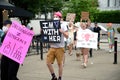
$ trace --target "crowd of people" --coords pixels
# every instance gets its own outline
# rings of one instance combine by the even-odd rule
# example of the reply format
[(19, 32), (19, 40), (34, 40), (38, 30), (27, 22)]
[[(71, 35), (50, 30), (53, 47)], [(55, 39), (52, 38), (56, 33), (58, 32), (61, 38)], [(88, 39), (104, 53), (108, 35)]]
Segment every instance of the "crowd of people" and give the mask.
[[(76, 47), (77, 42), (77, 38), (80, 37), (82, 37), (77, 34), (77, 31), (81, 30), (85, 31), (84, 30), (88, 29), (92, 31), (93, 32), (98, 33), (98, 40), (97, 49), (100, 49), (100, 33), (101, 29), (97, 24), (97, 22), (94, 23), (94, 26), (91, 26), (91, 21), (88, 19), (86, 22), (80, 21), (79, 25), (75, 25), (73, 21), (69, 21), (67, 26), (64, 24), (61, 12), (55, 12), (54, 15), (54, 20), (58, 20), (62, 21), (60, 23), (61, 28), (59, 30), (61, 34), (61, 39), (60, 43), (49, 43), (50, 48), (49, 49), (47, 53), (46, 60), (46, 64), (51, 75), (51, 80), (62, 80), (63, 69), (65, 62), (65, 53), (67, 53), (67, 51), (70, 56), (74, 55), (73, 54), (73, 47), (75, 48), (76, 52), (76, 59), (81, 61), (82, 59), (83, 63), (82, 64), (85, 69), (87, 66), (89, 53), (90, 53), (90, 57), (92, 57), (92, 48), (81, 47), (79, 48)], [(19, 67), (20, 64), (3, 55), (2, 54), (1, 61), (1, 80), (20, 80), (17, 78), (17, 74)], [(112, 28), (112, 23), (108, 23), (107, 26), (107, 33), (109, 45), (110, 50), (108, 51), (111, 52), (114, 45), (114, 39), (115, 31), (113, 27)], [(2, 39), (1, 42), (2, 43), (6, 34), (9, 29), (9, 28), (13, 21), (7, 20), (3, 23), (3, 29), (2, 27), (3, 35), (1, 38)], [(58, 68), (58, 78), (57, 76), (55, 72), (54, 73), (54, 68), (52, 64), (54, 64), (55, 59), (57, 60)], [(67, 50), (68, 48), (68, 52)]]
[[(63, 37), (61, 41), (60, 43), (56, 43), (50, 44), (50, 48), (47, 55), (47, 65), (52, 77), (52, 79), (51, 80), (62, 80), (62, 75), (63, 69), (65, 62), (65, 53), (68, 53), (71, 57), (73, 53), (72, 51), (74, 46), (76, 51), (76, 56), (77, 60), (81, 60), (81, 56), (83, 57), (82, 59), (83, 63), (82, 64), (85, 69), (87, 66), (89, 53), (90, 53), (90, 57), (92, 57), (92, 48), (88, 48), (84, 47), (76, 48), (76, 45), (77, 37), (82, 37), (78, 35), (77, 36), (77, 32), (80, 30), (84, 30), (88, 29), (92, 31), (93, 32), (98, 34), (97, 45), (97, 49), (100, 49), (100, 33), (101, 29), (98, 25), (96, 21), (94, 24), (94, 26), (91, 26), (91, 21), (89, 19), (85, 22), (80, 21), (79, 26), (77, 26), (73, 23), (75, 22), (69, 21), (67, 27), (65, 24), (64, 26), (63, 20), (60, 19), (62, 19), (62, 14), (60, 12), (56, 12), (54, 15), (54, 18), (58, 17), (58, 20), (61, 20), (61, 28), (60, 31), (62, 34), (62, 38), (63, 36), (64, 38), (63, 40)], [(114, 29), (112, 27), (112, 23), (109, 23), (107, 24), (108, 28), (107, 34), (109, 43), (110, 51), (111, 53), (112, 46), (113, 48), (114, 36)], [(58, 65), (58, 79), (57, 78), (52, 65), (55, 59), (56, 58)], [(68, 49), (68, 52), (65, 50)]]

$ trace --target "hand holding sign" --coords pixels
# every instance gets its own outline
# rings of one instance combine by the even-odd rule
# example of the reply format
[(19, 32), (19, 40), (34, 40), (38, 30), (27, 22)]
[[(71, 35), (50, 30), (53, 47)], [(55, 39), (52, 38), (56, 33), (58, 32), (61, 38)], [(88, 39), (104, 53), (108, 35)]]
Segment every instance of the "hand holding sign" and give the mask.
[[(61, 33), (62, 31), (60, 29), (60, 21), (58, 20), (55, 20), (51, 21), (40, 21), (41, 29), (42, 29), (42, 33), (41, 37), (43, 42), (50, 43), (54, 43), (52, 42), (59, 43), (61, 39)], [(60, 33), (60, 31), (61, 31), (61, 32)]]
[(67, 21), (69, 22), (70, 21), (74, 22), (76, 14), (74, 13), (67, 13), (66, 20)]
[(58, 30), (62, 33), (63, 33), (65, 32), (61, 29)]
[(30, 30), (25, 27), (23, 29), (23, 26), (17, 22), (15, 21), (13, 21), (11, 27), (10, 26), (9, 30), (6, 35), (1, 47), (0, 48), (0, 53), (1, 53), (6, 56), (15, 61), (21, 64), (22, 64), (26, 55), (30, 44), (33, 36), (34, 35), (33, 31)]
[(81, 12), (81, 19), (84, 20), (88, 20), (89, 18), (89, 12), (83, 12), (85, 11)]

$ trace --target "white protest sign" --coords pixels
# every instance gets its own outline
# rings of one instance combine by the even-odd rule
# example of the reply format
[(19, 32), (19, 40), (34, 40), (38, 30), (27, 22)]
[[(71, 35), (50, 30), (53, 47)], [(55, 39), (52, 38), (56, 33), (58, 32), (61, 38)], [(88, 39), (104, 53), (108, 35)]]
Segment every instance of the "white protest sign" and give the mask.
[(70, 21), (74, 22), (76, 14), (74, 13), (67, 13), (66, 20), (66, 21)]
[(98, 35), (98, 33), (95, 33), (88, 29), (84, 30), (80, 29), (79, 31), (78, 29), (77, 36), (77, 42), (76, 46), (79, 47), (88, 48), (92, 48), (97, 49)]

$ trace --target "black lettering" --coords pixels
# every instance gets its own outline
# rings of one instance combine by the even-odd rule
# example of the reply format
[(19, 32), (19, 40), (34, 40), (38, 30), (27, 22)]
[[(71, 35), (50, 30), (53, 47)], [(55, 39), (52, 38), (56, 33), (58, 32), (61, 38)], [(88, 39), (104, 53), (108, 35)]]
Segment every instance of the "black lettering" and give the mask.
[(20, 42), (25, 45), (26, 43), (26, 41), (20, 38), (9, 32), (8, 35), (9, 37), (15, 40)]

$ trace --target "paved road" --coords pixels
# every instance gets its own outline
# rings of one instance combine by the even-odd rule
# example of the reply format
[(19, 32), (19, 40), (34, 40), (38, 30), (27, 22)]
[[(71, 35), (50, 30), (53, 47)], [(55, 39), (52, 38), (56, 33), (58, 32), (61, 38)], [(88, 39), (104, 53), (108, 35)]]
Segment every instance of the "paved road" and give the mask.
[[(93, 57), (91, 58), (89, 58), (88, 67), (84, 69), (81, 64), (83, 62), (81, 61), (76, 61), (75, 51), (72, 52), (75, 53), (71, 56), (69, 56), (66, 52), (66, 60), (64, 68), (63, 76), (63, 80), (120, 80), (120, 57), (119, 59), (120, 55), (120, 51), (118, 51), (118, 64), (113, 64), (114, 58), (114, 53), (109, 53), (107, 48), (107, 46), (108, 48), (107, 43), (101, 43), (101, 50), (93, 50)], [(44, 60), (40, 60), (40, 55), (34, 55), (26, 57), (25, 61), (22, 67), (21, 65), (18, 73), (18, 76), (20, 80), (50, 80), (51, 76), (50, 75), (47, 67), (45, 63), (46, 52), (45, 54), (44, 52)], [(57, 69), (56, 61), (54, 65), (53, 65), (55, 68), (55, 72), (57, 72), (58, 67)]]

